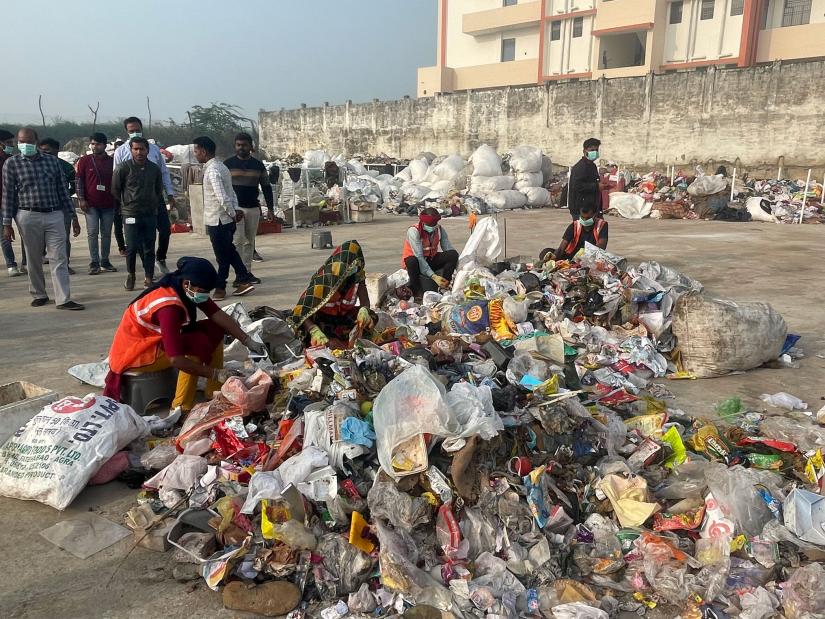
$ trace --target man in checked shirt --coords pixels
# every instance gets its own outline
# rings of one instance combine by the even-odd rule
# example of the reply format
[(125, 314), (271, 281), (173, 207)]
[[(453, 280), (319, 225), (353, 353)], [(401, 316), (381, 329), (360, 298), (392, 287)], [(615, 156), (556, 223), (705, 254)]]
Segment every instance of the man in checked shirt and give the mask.
[[(16, 222), (28, 256), (42, 256), (45, 248), (48, 258), (57, 309), (70, 310), (83, 310), (84, 306), (71, 300), (66, 244), (67, 236), (64, 220), (64, 212), (75, 213), (66, 182), (57, 158), (40, 153), (37, 148), (38, 136), (32, 128), (21, 128), (17, 135), (19, 153), (8, 159), (3, 167), (2, 221), (3, 225), (3, 237), (8, 240), (14, 240), (12, 221)], [(42, 261), (32, 260), (28, 266), (29, 288), (33, 299), (31, 303), (32, 307), (41, 307), (50, 302), (46, 292)]]

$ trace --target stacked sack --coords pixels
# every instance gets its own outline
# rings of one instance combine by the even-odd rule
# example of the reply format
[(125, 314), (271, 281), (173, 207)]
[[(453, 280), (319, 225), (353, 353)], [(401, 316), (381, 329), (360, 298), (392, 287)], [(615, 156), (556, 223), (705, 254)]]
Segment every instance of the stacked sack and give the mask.
[(477, 148), (470, 159), (473, 169), (469, 187), (470, 194), (484, 199), (491, 207), (502, 210), (520, 208), (526, 205), (527, 197), (519, 191), (513, 189), (516, 179), (510, 175), (503, 175), (501, 159), (494, 149), (485, 144)]
[(543, 165), (543, 154), (540, 148), (523, 145), (512, 150), (510, 158), (510, 167), (515, 177), (515, 189), (525, 195), (527, 207), (543, 207), (550, 205), (550, 192), (543, 187), (544, 175), (542, 171)]
[(466, 161), (458, 154), (430, 158), (431, 153), (423, 153), (420, 157), (411, 161), (408, 167), (401, 171), (395, 178), (402, 181), (401, 190), (405, 198), (411, 202), (417, 202), (425, 200), (442, 200), (451, 190), (462, 190), (466, 185)]

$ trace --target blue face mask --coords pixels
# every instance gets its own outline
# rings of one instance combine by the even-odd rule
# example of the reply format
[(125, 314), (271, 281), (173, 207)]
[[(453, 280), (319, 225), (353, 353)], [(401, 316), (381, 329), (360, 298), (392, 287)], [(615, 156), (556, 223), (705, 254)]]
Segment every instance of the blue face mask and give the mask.
[(9, 155), (13, 154), (14, 150), (14, 147), (10, 146), (6, 145), (8, 146), (4, 146), (4, 153), (8, 155)]
[(592, 218), (587, 219), (579, 218), (579, 222), (582, 226), (587, 227), (592, 227), (594, 224), (594, 218), (590, 217)]
[(143, 136), (142, 132), (132, 132), (134, 133), (129, 133), (129, 137), (130, 139)]
[(437, 226), (434, 226), (422, 225), (423, 229), (428, 233), (431, 233), (435, 231), (436, 227)]
[(201, 292), (195, 292), (187, 287), (185, 291), (187, 296), (191, 301), (197, 305), (205, 302), (210, 299), (209, 293)]
[(18, 149), (22, 155), (28, 157), (33, 156), (37, 153), (36, 144), (18, 143)]
[(600, 151), (597, 150), (593, 151), (587, 151), (586, 155), (587, 159), (591, 161), (595, 161), (599, 156), (599, 152)]

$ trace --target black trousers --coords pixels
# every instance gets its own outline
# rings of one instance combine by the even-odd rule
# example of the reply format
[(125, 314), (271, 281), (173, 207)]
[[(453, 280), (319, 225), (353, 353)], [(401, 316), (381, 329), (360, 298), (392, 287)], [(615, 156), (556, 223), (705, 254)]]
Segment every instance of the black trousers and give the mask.
[[(155, 257), (155, 243), (157, 223), (156, 216), (124, 217), (124, 227), (127, 250), (126, 260), (127, 264), (127, 272), (131, 274), (135, 273), (137, 255), (140, 255), (145, 277), (152, 279), (154, 275)], [(135, 223), (128, 223), (133, 219)]]
[(124, 236), (124, 230), (123, 219), (121, 213), (121, 209), (119, 205), (116, 205), (115, 208), (113, 226), (115, 238), (118, 246), (118, 250), (121, 251), (126, 249), (126, 244)]
[(225, 290), (230, 266), (234, 269), (238, 283), (248, 283), (250, 276), (233, 242), (236, 226), (235, 221), (227, 224), (220, 224), (216, 226), (206, 226), (208, 233), (218, 265), (218, 278), (216, 289)]
[(171, 224), (165, 203), (161, 201), (158, 208), (157, 225), (158, 238), (156, 259), (160, 261), (166, 261), (171, 235)]
[[(414, 255), (405, 259), (405, 267), (408, 272), (410, 281), (410, 287), (413, 291), (414, 297), (419, 297), (426, 291), (438, 291), (437, 285), (433, 282), (431, 278), (422, 275), (418, 261)], [(445, 278), (449, 280), (451, 279), (457, 267), (459, 255), (456, 250), (448, 250), (450, 251), (440, 252), (430, 258), (426, 259), (429, 266), (434, 272), (439, 273)]]

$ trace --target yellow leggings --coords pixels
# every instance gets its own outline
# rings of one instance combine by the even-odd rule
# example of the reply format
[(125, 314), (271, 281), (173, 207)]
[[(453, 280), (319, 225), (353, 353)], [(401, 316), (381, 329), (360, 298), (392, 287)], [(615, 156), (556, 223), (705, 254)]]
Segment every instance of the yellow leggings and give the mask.
[[(178, 375), (175, 396), (172, 402), (172, 408), (181, 407), (184, 413), (188, 413), (193, 408), (199, 376), (180, 371)], [(172, 367), (168, 357), (161, 350), (155, 362), (149, 365), (130, 369), (127, 371), (141, 373), (161, 371)], [(223, 368), (223, 345), (218, 345), (214, 352), (209, 367), (215, 369)], [(222, 385), (210, 377), (207, 382), (205, 393), (206, 397), (211, 397), (212, 393), (219, 390)], [(199, 359), (193, 356), (187, 356), (187, 358), (197, 363)]]

